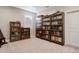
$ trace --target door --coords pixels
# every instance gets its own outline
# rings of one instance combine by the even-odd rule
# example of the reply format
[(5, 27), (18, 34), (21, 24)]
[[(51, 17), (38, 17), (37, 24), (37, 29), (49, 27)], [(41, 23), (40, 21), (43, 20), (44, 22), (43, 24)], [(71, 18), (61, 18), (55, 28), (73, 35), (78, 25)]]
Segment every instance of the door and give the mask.
[(67, 19), (68, 23), (67, 21), (68, 27), (67, 26), (68, 31), (68, 40), (69, 42), (67, 43), (73, 46), (79, 47), (79, 11), (74, 11), (76, 12), (71, 12), (67, 13)]

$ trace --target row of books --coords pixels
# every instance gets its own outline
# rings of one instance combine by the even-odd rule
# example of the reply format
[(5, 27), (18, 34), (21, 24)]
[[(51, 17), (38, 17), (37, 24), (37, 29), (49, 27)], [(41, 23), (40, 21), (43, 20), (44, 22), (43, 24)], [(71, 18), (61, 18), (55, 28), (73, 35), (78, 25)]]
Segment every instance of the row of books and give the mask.
[(13, 35), (17, 36), (20, 35), (19, 32), (11, 32), (11, 36), (15, 36)]
[(36, 33), (45, 34), (49, 34), (49, 31), (39, 31)]
[(54, 41), (62, 42), (62, 37), (51, 36), (51, 40)]
[(11, 24), (11, 26), (19, 27), (21, 25), (17, 24)]
[(29, 30), (27, 29), (22, 30), (25, 32)]
[(53, 16), (52, 20), (61, 19), (62, 19), (62, 15), (54, 17)]
[(18, 31), (19, 30), (20, 32), (20, 28), (11, 28), (11, 31)]
[(62, 25), (62, 22), (60, 21), (56, 21), (51, 23), (53, 24), (51, 25)]
[(10, 38), (14, 41), (18, 39), (19, 41), (20, 37), (15, 36)]
[(50, 19), (51, 18), (46, 18), (41, 21), (49, 21)]
[(49, 36), (47, 35), (42, 35), (44, 36), (40, 36), (45, 39), (49, 39)]
[(62, 36), (63, 34), (63, 32), (52, 32), (51, 36), (52, 35)]
[(63, 27), (62, 26), (56, 27), (57, 26), (53, 27), (52, 26), (52, 30), (56, 30), (54, 31), (58, 30), (56, 31), (62, 31), (63, 29)]
[(47, 34), (49, 34), (49, 31), (42, 31), (42, 33)]
[(49, 39), (49, 36), (48, 35), (44, 35), (42, 36), (38, 34), (37, 35), (37, 36), (42, 38), (45, 39)]
[(43, 25), (50, 25), (50, 22), (44, 22)]
[(50, 27), (48, 26), (43, 26), (42, 29), (50, 30)]

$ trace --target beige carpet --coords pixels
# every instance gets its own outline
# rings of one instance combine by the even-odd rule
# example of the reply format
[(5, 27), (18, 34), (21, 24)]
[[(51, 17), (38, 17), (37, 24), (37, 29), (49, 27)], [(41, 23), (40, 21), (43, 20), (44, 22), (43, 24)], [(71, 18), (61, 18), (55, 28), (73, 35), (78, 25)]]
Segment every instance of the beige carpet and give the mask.
[(36, 38), (30, 38), (32, 39), (28, 39), (14, 42), (6, 44), (7, 45), (3, 45), (0, 49), (0, 52), (7, 53), (29, 53), (27, 52), (32, 53), (41, 53), (39, 52), (44, 53), (48, 53), (46, 52), (50, 53), (54, 53), (52, 52), (56, 53), (61, 52), (59, 53), (68, 52), (79, 52), (79, 48), (72, 47), (68, 46), (63, 46), (53, 43), (43, 40)]

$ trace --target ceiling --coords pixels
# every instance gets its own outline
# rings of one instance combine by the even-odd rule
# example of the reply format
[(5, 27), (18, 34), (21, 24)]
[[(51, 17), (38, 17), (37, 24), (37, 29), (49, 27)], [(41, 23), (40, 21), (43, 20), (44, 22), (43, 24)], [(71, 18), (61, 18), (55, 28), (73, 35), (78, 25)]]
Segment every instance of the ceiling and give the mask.
[(63, 10), (68, 8), (68, 9), (72, 6), (68, 7), (70, 6), (15, 6), (18, 8), (22, 9), (35, 13), (37, 13), (41, 11), (51, 11), (49, 10), (55, 11), (62, 10), (63, 8)]
[(48, 6), (17, 6), (15, 7), (19, 8), (29, 11), (36, 13), (37, 13), (48, 8), (51, 8)]

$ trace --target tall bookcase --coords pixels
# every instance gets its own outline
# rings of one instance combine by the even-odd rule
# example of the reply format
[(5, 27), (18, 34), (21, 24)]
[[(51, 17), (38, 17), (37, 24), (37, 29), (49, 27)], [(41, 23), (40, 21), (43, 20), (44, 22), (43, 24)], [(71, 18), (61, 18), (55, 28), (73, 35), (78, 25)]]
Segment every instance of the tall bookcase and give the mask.
[[(41, 26), (37, 27), (39, 28), (36, 28), (36, 37), (49, 41), (50, 41), (50, 36), (51, 24), (51, 19), (50, 21), (51, 17), (50, 15), (42, 15), (41, 17), (40, 15), (41, 21), (40, 19), (41, 23), (36, 24)], [(42, 25), (40, 25), (40, 24), (41, 24)]]
[(41, 16), (41, 26), (38, 28), (36, 28), (36, 34), (38, 38), (43, 38), (41, 39), (47, 40), (51, 42), (58, 43), (56, 44), (64, 45), (64, 12), (57, 11), (57, 12), (50, 15), (45, 15)]
[[(51, 26), (50, 21), (50, 16), (48, 15), (45, 16), (43, 15), (39, 17), (41, 18), (40, 23), (36, 24), (38, 25), (36, 29), (36, 37), (46, 40), (50, 41), (50, 28), (51, 30), (50, 24)], [(39, 27), (39, 25), (40, 25), (40, 26)]]
[(58, 44), (64, 45), (64, 12), (59, 12), (59, 11), (51, 15), (51, 41), (52, 41)]
[(47, 16), (43, 16), (42, 19), (42, 24), (41, 29), (42, 27), (42, 33), (41, 34), (42, 36), (41, 37), (46, 40), (50, 41), (50, 28), (51, 30), (50, 24), (51, 26), (50, 19), (50, 15), (45, 15)]
[(42, 28), (42, 16), (44, 15), (40, 15), (40, 17), (39, 15), (37, 20), (36, 18), (36, 37), (41, 38), (43, 38), (41, 36), (42, 30), (41, 26)]
[(17, 21), (15, 22), (10, 22), (10, 42), (17, 41), (17, 40), (21, 40), (21, 23)]

